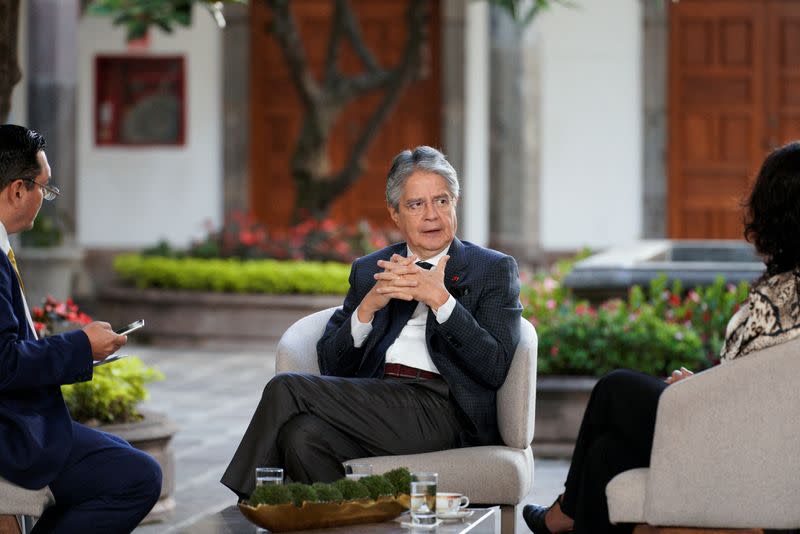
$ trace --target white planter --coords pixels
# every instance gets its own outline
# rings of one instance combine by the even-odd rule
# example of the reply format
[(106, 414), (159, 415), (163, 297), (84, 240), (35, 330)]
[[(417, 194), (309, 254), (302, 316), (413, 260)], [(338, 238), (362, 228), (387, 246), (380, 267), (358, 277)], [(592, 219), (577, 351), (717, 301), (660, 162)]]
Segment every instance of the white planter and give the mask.
[(57, 247), (21, 247), (14, 251), (25, 287), (26, 300), (31, 307), (40, 306), (46, 296), (50, 295), (62, 301), (72, 295), (73, 284), (78, 271), (81, 267), (85, 252), (82, 248), (75, 246), (61, 246)]

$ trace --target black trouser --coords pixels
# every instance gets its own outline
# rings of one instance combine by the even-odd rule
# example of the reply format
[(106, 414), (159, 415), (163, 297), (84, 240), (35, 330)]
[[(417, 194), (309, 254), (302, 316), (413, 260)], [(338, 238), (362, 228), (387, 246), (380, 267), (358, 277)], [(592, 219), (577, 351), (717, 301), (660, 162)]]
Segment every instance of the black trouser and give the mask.
[(342, 461), (354, 458), (427, 452), (457, 447), (460, 428), (452, 405), (448, 399), (449, 391), (444, 380), (346, 378), (289, 373), (275, 376), (265, 387), (262, 397), (245, 434), (221, 481), (241, 497), (249, 496), (255, 485), (254, 469), (259, 466), (284, 467), (286, 476), (297, 482), (333, 481), (344, 476)]
[(609, 521), (607, 501), (605, 494), (606, 485), (615, 475), (630, 469), (649, 466), (658, 401), (667, 384), (661, 379), (633, 371), (619, 370), (610, 373), (599, 380), (593, 390), (583, 418), (572, 459), (561, 507), (563, 512), (575, 520), (575, 534), (627, 533), (632, 531), (632, 525), (612, 526)]

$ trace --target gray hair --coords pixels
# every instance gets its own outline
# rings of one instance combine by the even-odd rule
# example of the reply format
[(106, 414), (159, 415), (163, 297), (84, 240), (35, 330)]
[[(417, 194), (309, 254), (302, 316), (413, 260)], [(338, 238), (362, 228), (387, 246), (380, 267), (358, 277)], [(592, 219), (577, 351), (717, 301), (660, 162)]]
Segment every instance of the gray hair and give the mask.
[(443, 153), (436, 149), (428, 146), (419, 146), (412, 150), (405, 150), (396, 156), (393, 161), (387, 177), (386, 194), (387, 203), (396, 211), (399, 207), (399, 203), (406, 180), (417, 170), (421, 170), (437, 174), (443, 177), (446, 182), (450, 193), (454, 199), (459, 199), (460, 187), (456, 171), (448, 161)]

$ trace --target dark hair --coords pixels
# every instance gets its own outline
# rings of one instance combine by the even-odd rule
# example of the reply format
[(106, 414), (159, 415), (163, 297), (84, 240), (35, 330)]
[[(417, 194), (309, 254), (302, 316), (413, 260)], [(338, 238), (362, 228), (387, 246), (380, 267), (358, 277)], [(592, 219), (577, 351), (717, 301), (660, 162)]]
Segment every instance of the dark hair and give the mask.
[[(44, 149), (46, 144), (43, 136), (35, 131), (17, 125), (5, 124), (0, 126), (0, 191), (4, 190), (9, 184), (18, 179), (33, 180), (40, 174), (41, 170), (37, 156), (38, 152)], [(26, 184), (28, 189), (35, 187), (33, 183)]]
[(796, 269), (800, 266), (800, 142), (793, 142), (771, 152), (763, 162), (749, 198), (744, 205), (746, 209), (744, 234), (746, 239), (754, 244), (758, 252), (762, 255), (767, 267), (767, 275), (771, 276)]

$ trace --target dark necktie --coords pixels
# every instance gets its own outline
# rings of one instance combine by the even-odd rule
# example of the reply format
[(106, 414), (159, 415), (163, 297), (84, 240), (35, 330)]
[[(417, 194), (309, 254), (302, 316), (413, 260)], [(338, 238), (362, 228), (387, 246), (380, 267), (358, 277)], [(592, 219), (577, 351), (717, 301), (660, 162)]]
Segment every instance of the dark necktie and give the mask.
[[(408, 301), (393, 299), (389, 305), (389, 324), (386, 332), (377, 344), (374, 350), (376, 355), (376, 361), (384, 362), (386, 352), (397, 338), (412, 316), (414, 311), (419, 303), (416, 300)], [(418, 262), (415, 264), (424, 269), (429, 270), (434, 266), (427, 262)]]

